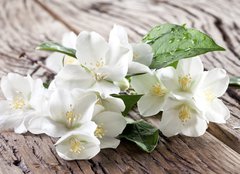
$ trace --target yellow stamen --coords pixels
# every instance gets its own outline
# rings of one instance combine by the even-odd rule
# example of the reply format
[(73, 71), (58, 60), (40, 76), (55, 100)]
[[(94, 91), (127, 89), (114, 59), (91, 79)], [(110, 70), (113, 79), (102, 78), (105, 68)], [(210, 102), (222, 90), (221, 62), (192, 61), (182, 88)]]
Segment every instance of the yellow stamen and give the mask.
[(166, 94), (167, 93), (167, 89), (163, 86), (158, 83), (154, 85), (153, 84), (151, 91), (151, 93), (158, 96), (162, 96)]
[(181, 106), (180, 109), (179, 114), (179, 118), (182, 122), (186, 122), (187, 121), (191, 118), (191, 115), (190, 108), (186, 105), (185, 104)]
[(76, 122), (76, 121), (79, 117), (80, 116), (73, 112), (75, 111), (71, 110), (69, 110), (71, 111), (67, 111), (65, 115), (67, 123), (67, 127), (70, 128), (74, 126), (74, 122)]
[(95, 131), (95, 133), (94, 133), (97, 138), (103, 138), (104, 134), (105, 136), (105, 131), (103, 127), (103, 125), (98, 125)]
[(190, 75), (188, 75), (190, 74), (179, 77), (178, 81), (181, 89), (184, 91), (188, 90), (190, 88), (192, 81), (192, 79)]
[(84, 147), (82, 142), (81, 142), (79, 138), (73, 137), (75, 138), (71, 138), (70, 141), (70, 151), (74, 153), (82, 153), (80, 152), (86, 148)]
[(15, 109), (21, 109), (25, 106), (25, 102), (23, 98), (24, 97), (18, 96), (17, 96), (13, 99), (12, 103), (12, 107)]
[(96, 81), (100, 81), (106, 78), (107, 76), (103, 74), (99, 73), (95, 73), (94, 76)]
[(139, 59), (140, 55), (137, 53), (133, 53), (133, 60), (135, 60)]
[(101, 59), (97, 61), (95, 65), (97, 67), (95, 68), (100, 68), (104, 66), (105, 63), (104, 63), (103, 59)]

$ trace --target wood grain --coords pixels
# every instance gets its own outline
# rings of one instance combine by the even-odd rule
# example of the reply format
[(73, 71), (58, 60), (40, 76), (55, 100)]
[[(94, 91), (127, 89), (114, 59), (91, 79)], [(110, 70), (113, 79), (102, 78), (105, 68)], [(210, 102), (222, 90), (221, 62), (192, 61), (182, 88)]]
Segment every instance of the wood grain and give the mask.
[[(107, 38), (112, 25), (116, 23), (127, 27), (131, 41), (139, 41), (144, 34), (154, 25), (165, 22), (184, 23), (199, 29), (213, 36), (216, 41), (228, 49), (226, 52), (213, 53), (202, 56), (207, 69), (222, 67), (226, 69), (230, 75), (240, 75), (240, 58), (238, 54), (239, 49), (239, 31), (240, 23), (237, 19), (240, 15), (239, 9), (240, 3), (236, 0), (228, 1), (220, 0), (208, 1), (200, 0), (188, 1), (180, 0), (176, 2), (172, 0), (168, 1), (158, 0), (146, 1), (128, 0), (114, 1), (106, 0), (102, 1), (86, 0), (77, 1), (73, 0), (61, 1), (54, 0), (50, 1), (44, 0), (33, 1), (29, 0), (0, 0), (0, 77), (8, 72), (14, 72), (25, 74), (34, 72), (34, 76), (44, 76), (45, 71), (41, 68), (36, 71), (37, 65), (32, 65), (32, 61), (18, 58), (22, 53), (26, 53), (30, 58), (39, 59), (48, 54), (33, 50), (41, 41), (50, 40), (59, 41), (64, 32), (70, 30), (77, 32), (84, 30), (95, 30)], [(44, 135), (34, 136), (28, 133), (24, 135), (17, 135), (11, 132), (4, 132), (0, 134), (0, 173), (6, 174), (19, 173), (80, 173), (90, 174), (95, 173), (103, 174), (134, 173), (230, 173), (239, 173), (240, 165), (239, 130), (234, 130), (233, 126), (240, 124), (240, 108), (239, 104), (240, 98), (240, 90), (231, 87), (222, 98), (231, 110), (232, 117), (226, 125), (220, 125), (212, 124), (206, 134), (197, 138), (189, 138), (181, 136), (173, 137), (169, 139), (161, 138), (158, 146), (154, 152), (150, 154), (144, 153), (131, 143), (123, 141), (117, 149), (110, 149), (104, 150), (90, 161), (74, 161), (68, 162), (59, 158), (54, 149), (55, 140)], [(131, 112), (132, 117), (140, 117), (136, 112)]]

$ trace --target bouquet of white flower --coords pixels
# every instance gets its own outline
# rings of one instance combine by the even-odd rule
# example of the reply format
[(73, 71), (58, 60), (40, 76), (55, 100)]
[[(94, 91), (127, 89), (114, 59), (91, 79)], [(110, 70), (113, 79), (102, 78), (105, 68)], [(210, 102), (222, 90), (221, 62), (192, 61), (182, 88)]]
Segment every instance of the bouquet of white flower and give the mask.
[[(194, 29), (188, 29), (183, 25), (164, 24), (153, 28), (144, 38), (141, 43), (129, 43), (127, 33), (122, 26), (115, 25), (111, 31), (108, 42), (96, 32), (83, 31), (78, 36), (73, 33), (66, 33), (63, 37), (62, 44), (51, 42), (46, 42), (38, 46), (37, 49), (55, 52), (46, 59), (46, 66), (57, 74), (49, 84), (44, 83), (39, 79), (34, 80), (29, 75), (25, 77), (11, 73), (1, 79), (1, 88), (6, 100), (0, 101), (0, 130), (14, 129), (15, 133), (24, 133), (28, 131), (34, 134), (46, 134), (52, 137), (59, 138), (55, 144), (56, 150), (60, 157), (67, 160), (84, 159), (89, 159), (95, 156), (102, 148), (117, 148), (122, 137), (131, 141), (147, 152), (153, 151), (158, 142), (159, 132), (168, 137), (179, 134), (196, 137), (205, 133), (209, 122), (224, 123), (231, 116), (228, 109), (219, 98), (227, 90), (229, 79), (225, 70), (217, 68), (209, 71), (204, 71), (203, 65), (198, 55), (213, 51), (220, 51), (225, 50), (216, 44), (208, 35)], [(161, 115), (160, 124), (157, 128), (142, 120), (135, 121), (129, 118), (125, 117), (136, 103), (142, 117)]]

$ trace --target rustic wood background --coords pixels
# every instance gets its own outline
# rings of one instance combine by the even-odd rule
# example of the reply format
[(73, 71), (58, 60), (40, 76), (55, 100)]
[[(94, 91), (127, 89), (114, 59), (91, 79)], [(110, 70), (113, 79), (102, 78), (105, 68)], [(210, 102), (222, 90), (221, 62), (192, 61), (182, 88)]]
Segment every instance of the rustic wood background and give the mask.
[[(228, 51), (211, 53), (202, 56), (206, 69), (217, 67), (225, 68), (230, 76), (240, 76), (240, 0), (234, 0), (135, 0), (120, 0), (116, 1), (108, 0), (67, 0), (63, 1), (57, 0), (0, 0), (0, 77), (10, 72), (15, 72), (23, 75), (32, 74), (45, 79), (47, 72), (38, 66), (49, 53), (33, 50), (40, 42), (49, 40), (60, 41), (62, 34), (70, 30), (77, 32), (84, 30), (95, 30), (107, 38), (110, 30), (114, 23), (120, 24), (128, 28), (131, 41), (139, 41), (144, 34), (152, 27), (158, 24), (168, 22), (180, 24), (186, 23), (190, 27), (194, 27), (207, 33)], [(116, 149), (104, 150), (91, 160), (66, 162), (57, 156), (53, 146), (54, 140), (44, 135), (36, 136), (30, 134), (22, 135), (17, 135), (11, 132), (4, 132), (0, 134), (0, 173), (5, 174), (40, 173), (45, 174), (60, 173), (64, 174), (71, 173), (77, 174), (81, 173), (90, 174), (94, 173), (103, 174), (133, 173), (137, 174), (144, 173), (240, 173), (240, 131), (232, 127), (240, 125), (240, 90), (230, 87), (222, 98), (225, 103), (231, 111), (231, 117), (225, 125), (211, 124), (206, 134), (197, 138), (189, 138), (182, 136), (178, 136), (168, 139), (162, 139), (155, 151), (150, 154), (144, 153), (130, 143), (124, 142)], [(18, 58), (26, 52), (27, 58)], [(135, 112), (130, 113), (136, 116)]]

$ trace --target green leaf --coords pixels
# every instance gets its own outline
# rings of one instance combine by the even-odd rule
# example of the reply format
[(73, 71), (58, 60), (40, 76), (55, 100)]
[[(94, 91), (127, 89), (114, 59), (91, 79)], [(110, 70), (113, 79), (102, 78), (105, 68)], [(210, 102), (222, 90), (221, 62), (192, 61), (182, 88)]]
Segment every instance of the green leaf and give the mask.
[(240, 87), (240, 77), (231, 77), (230, 80), (229, 85), (236, 86)]
[(181, 59), (186, 58), (192, 57), (209, 52), (214, 51), (221, 51), (226, 50), (215, 43), (213, 39), (207, 35), (195, 29), (188, 29), (183, 26), (171, 24), (164, 24), (155, 27), (146, 35), (144, 36), (143, 41), (151, 45), (153, 49), (154, 55), (152, 63), (150, 67), (153, 68), (161, 68), (171, 64)]
[(45, 42), (41, 44), (37, 47), (36, 48), (36, 49), (41, 50), (56, 52), (59, 52), (70, 56), (75, 58), (76, 56), (75, 57), (76, 50), (72, 49), (73, 48), (68, 48), (60, 44), (52, 42)]
[(122, 94), (116, 95), (118, 94), (115, 94), (111, 96), (122, 99), (124, 103), (126, 108), (125, 109), (123, 113), (122, 113), (125, 117), (128, 113), (138, 101), (142, 96), (143, 95), (132, 95)]
[(157, 129), (148, 123), (142, 120), (139, 120), (134, 122), (128, 123), (122, 134), (118, 137), (121, 138), (123, 138), (135, 143), (138, 146), (143, 150), (146, 152), (150, 153), (151, 152), (154, 150), (158, 143), (159, 135), (158, 129)]

